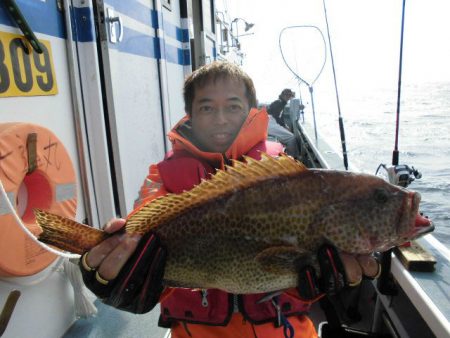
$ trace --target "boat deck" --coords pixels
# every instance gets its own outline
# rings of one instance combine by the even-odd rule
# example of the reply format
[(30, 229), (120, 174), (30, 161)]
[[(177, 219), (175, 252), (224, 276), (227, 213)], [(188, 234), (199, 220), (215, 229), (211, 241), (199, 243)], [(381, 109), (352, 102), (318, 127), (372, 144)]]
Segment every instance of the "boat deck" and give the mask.
[(62, 338), (89, 338), (108, 337), (161, 338), (167, 334), (168, 330), (157, 326), (159, 314), (159, 307), (155, 307), (155, 309), (149, 313), (140, 315), (118, 310), (112, 307), (105, 305), (96, 299), (95, 304), (97, 306), (98, 312), (96, 316), (90, 318), (77, 320), (69, 329)]

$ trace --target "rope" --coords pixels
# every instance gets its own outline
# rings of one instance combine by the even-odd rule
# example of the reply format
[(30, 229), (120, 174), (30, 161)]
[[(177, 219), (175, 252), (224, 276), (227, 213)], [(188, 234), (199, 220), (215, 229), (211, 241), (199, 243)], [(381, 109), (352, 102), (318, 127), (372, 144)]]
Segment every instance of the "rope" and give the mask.
[(330, 33), (326, 7), (325, 0), (323, 0), (324, 14), (326, 23), (328, 40), (330, 52), (334, 82), (336, 97), (338, 111), (339, 119), (339, 125), (340, 135), (342, 147), (343, 158), (345, 169), (348, 170), (348, 160), (346, 147), (346, 143), (344, 127), (343, 120), (341, 114), (339, 95), (338, 91), (336, 75), (334, 60), (332, 49)]
[(72, 286), (74, 293), (74, 304), (75, 314), (77, 318), (87, 318), (96, 315), (98, 311), (94, 303), (96, 296), (89, 290), (85, 287), (80, 270), (78, 264), (74, 263), (70, 260), (64, 260), (63, 267), (64, 267), (64, 271), (70, 282)]

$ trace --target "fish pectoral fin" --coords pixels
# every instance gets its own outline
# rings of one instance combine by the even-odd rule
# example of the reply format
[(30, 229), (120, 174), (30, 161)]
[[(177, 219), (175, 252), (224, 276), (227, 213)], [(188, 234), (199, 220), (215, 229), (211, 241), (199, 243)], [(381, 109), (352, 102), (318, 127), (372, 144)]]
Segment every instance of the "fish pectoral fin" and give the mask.
[(255, 259), (261, 265), (262, 269), (268, 272), (282, 274), (288, 273), (292, 273), (297, 265), (296, 262), (307, 255), (307, 252), (300, 249), (296, 247), (290, 246), (278, 246), (274, 247), (271, 247), (264, 250), (257, 255)]

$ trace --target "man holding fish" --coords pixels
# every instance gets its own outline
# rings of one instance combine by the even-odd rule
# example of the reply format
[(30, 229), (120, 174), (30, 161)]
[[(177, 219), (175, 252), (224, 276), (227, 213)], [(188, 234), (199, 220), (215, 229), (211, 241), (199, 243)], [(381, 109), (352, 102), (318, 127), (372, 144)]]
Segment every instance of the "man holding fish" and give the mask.
[[(171, 328), (172, 337), (316, 337), (317, 333), (307, 314), (310, 304), (326, 293), (336, 293), (346, 285), (358, 285), (364, 276), (375, 278), (381, 269), (370, 253), (387, 249), (422, 233), (427, 225), (418, 225), (416, 218), (420, 196), (389, 184), (376, 177), (306, 169), (303, 165), (284, 155), (279, 156), (282, 150), (280, 144), (266, 141), (268, 120), (267, 112), (256, 110), (256, 94), (252, 80), (238, 66), (225, 62), (214, 62), (195, 71), (185, 80), (184, 95), (186, 115), (169, 133), (173, 148), (160, 163), (151, 166), (136, 202), (136, 208), (127, 218), (110, 220), (102, 233), (84, 236), (78, 248), (59, 246), (63, 249), (83, 253), (80, 265), (85, 284), (106, 303), (123, 310), (138, 313), (149, 312), (158, 303), (162, 304), (159, 325)], [(37, 222), (46, 230), (46, 223), (63, 223), (46, 215), (37, 215)], [(62, 244), (47, 238), (47, 242), (57, 246)], [(70, 225), (69, 232), (77, 227)]]

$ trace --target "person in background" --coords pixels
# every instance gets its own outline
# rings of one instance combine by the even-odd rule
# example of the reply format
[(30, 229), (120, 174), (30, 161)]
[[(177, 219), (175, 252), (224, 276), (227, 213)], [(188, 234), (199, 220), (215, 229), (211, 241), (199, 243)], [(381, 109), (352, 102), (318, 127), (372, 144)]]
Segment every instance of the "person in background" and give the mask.
[(273, 101), (269, 106), (267, 110), (268, 110), (268, 112), (275, 120), (279, 125), (285, 128), (287, 128), (287, 127), (282, 116), (283, 110), (284, 108), (287, 104), (289, 100), (295, 97), (295, 93), (290, 89), (287, 88), (282, 91), (277, 100)]
[(289, 89), (284, 89), (279, 96), (279, 98), (271, 103), (268, 108), (269, 117), (268, 134), (273, 137), (284, 145), (286, 149), (286, 153), (296, 159), (299, 159), (300, 154), (298, 146), (297, 141), (293, 133), (289, 130), (284, 121), (282, 114), (283, 114), (283, 110), (286, 105), (291, 98), (295, 97), (295, 93)]
[[(85, 284), (105, 303), (120, 309), (136, 313), (148, 312), (160, 303), (161, 311), (159, 326), (170, 327), (172, 338), (284, 337), (287, 324), (295, 337), (318, 337), (313, 324), (306, 314), (312, 302), (324, 292), (331, 291), (321, 289), (314, 278), (312, 266), (299, 271), (299, 286), (281, 294), (277, 301), (284, 306), (277, 308), (270, 298), (259, 305), (256, 301), (267, 295), (235, 295), (213, 289), (204, 291), (181, 288), (164, 288), (162, 284), (166, 252), (164, 246), (152, 231), (142, 237), (118, 232), (81, 256), (80, 266)], [(266, 111), (256, 109), (256, 94), (252, 80), (236, 65), (225, 62), (213, 62), (194, 71), (185, 81), (184, 94), (186, 116), (175, 125), (168, 136), (172, 143), (172, 149), (161, 162), (151, 165), (136, 202), (135, 207), (168, 193), (179, 193), (190, 190), (204, 179), (208, 179), (218, 169), (224, 170), (231, 160), (243, 160), (244, 155), (260, 160), (262, 151), (277, 157), (283, 149), (279, 143), (266, 141), (268, 118)], [(347, 269), (357, 262), (336, 252), (329, 246), (322, 260), (328, 268), (328, 273), (320, 272), (333, 278), (333, 292), (343, 287), (342, 283), (361, 280), (362, 274), (375, 275), (369, 268)], [(121, 230), (126, 221), (122, 219), (113, 219), (104, 230), (112, 234)], [(280, 318), (288, 320), (280, 323)]]

